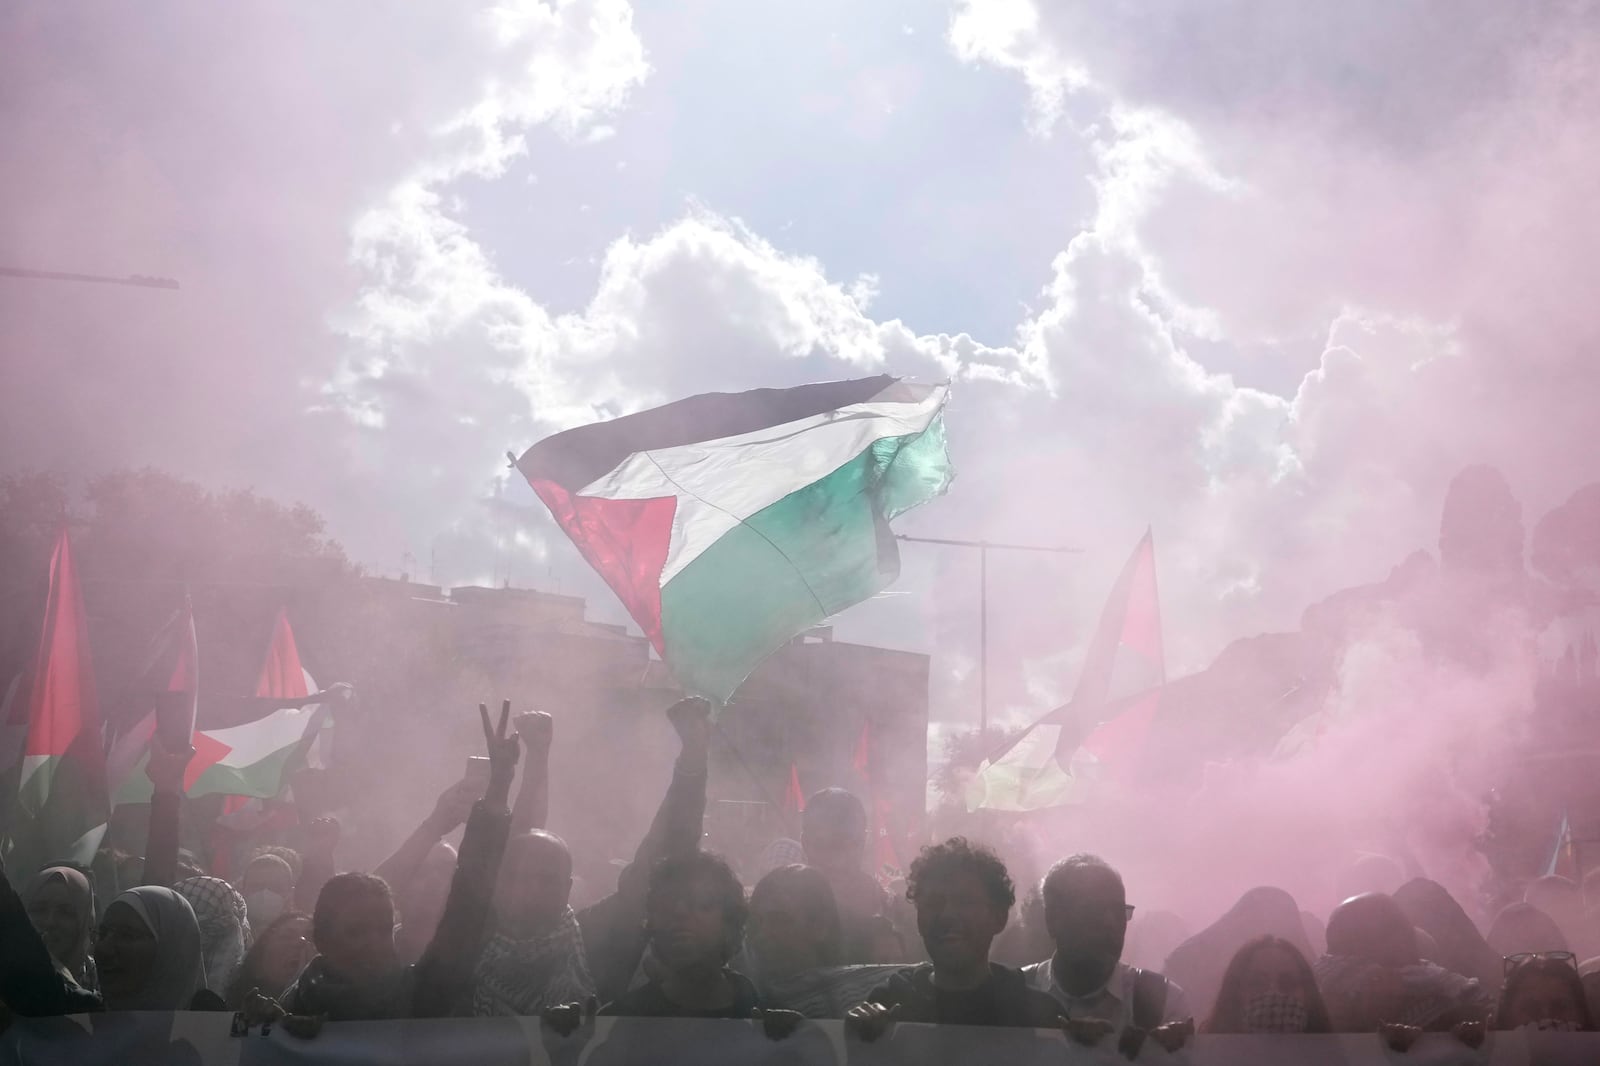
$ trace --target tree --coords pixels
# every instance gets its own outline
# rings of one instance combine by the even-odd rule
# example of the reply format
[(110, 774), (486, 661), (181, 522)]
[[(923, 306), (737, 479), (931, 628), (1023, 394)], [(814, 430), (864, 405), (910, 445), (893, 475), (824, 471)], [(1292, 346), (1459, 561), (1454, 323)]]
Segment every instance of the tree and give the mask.
[(210, 491), (200, 485), (154, 469), (112, 471), (90, 480), (76, 500), (62, 477), (52, 473), (13, 474), (0, 481), (0, 635), (5, 636), (1, 666), (7, 680), (24, 664), (17, 651), (35, 639), (50, 542), (64, 520), (72, 528), (90, 621), (93, 659), (107, 721), (116, 725), (122, 712), (134, 713), (130, 693), (142, 673), (150, 639), (189, 592), (202, 636), (202, 687), (213, 692), (246, 695), (253, 687), (273, 619), (280, 608), (290, 607), (298, 637), (308, 649), (327, 649), (323, 607), (358, 570), (327, 532), (324, 520), (306, 505), (286, 505), (246, 490)]
[(193, 582), (304, 584), (350, 576), (354, 571), (341, 546), (327, 535), (324, 519), (304, 504), (285, 505), (243, 489), (211, 493), (199, 485), (150, 468), (112, 472), (90, 481), (84, 494), (90, 509), (82, 544), (86, 565), (101, 575)]
[(952, 733), (945, 737), (943, 745), (943, 757), (933, 775), (933, 784), (944, 805), (965, 805), (968, 784), (985, 759), (993, 755), (1021, 734), (1023, 729), (992, 726), (982, 730), (971, 729)]

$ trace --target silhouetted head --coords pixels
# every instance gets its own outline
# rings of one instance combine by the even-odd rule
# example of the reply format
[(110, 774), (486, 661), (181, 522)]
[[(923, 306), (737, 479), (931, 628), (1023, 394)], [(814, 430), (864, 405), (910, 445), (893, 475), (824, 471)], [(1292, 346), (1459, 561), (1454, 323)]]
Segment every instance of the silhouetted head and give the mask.
[(246, 901), (248, 915), (253, 927), (265, 928), (289, 908), (294, 897), (296, 874), (288, 859), (278, 854), (262, 853), (253, 858), (247, 866), (240, 882), (240, 891)]
[(395, 913), (389, 886), (382, 878), (370, 874), (344, 873), (331, 878), (320, 891), (313, 915), (313, 941), (324, 963), (333, 974), (350, 981), (375, 980), (391, 974), (399, 965), (394, 939)]
[(1047, 928), (1055, 947), (1053, 966), (1057, 980), (1070, 991), (1087, 991), (1104, 984), (1122, 956), (1130, 916), (1122, 877), (1107, 863), (1095, 855), (1077, 854), (1057, 862), (1046, 875), (1041, 886)]
[(1328, 954), (1346, 956), (1393, 967), (1415, 964), (1420, 961), (1414, 929), (1409, 919), (1392, 897), (1375, 892), (1348, 899), (1333, 911), (1327, 926)]
[(1569, 951), (1570, 947), (1559, 926), (1548, 914), (1528, 903), (1514, 903), (1502, 909), (1491, 924), (1487, 937), (1490, 947), (1502, 957), (1521, 953), (1563, 951)]
[(801, 843), (804, 850), (806, 863), (831, 876), (860, 871), (863, 867), (867, 842), (868, 821), (864, 804), (855, 794), (843, 789), (829, 788), (816, 793), (806, 801), (802, 819)]
[(652, 953), (665, 970), (674, 972), (723, 965), (739, 950), (748, 913), (742, 884), (727, 861), (713, 853), (697, 852), (663, 859), (651, 870), (646, 899), (646, 925)]
[(1359, 895), (1376, 894), (1393, 894), (1405, 880), (1404, 868), (1395, 860), (1383, 855), (1368, 853), (1359, 856), (1340, 873), (1335, 888), (1340, 899), (1349, 899)]
[(834, 964), (838, 960), (841, 932), (839, 913), (831, 887), (823, 873), (811, 867), (794, 864), (776, 868), (759, 881), (750, 895), (747, 941), (757, 960), (762, 974), (772, 976), (794, 973)]
[(559, 836), (542, 830), (535, 830), (512, 838), (507, 844), (495, 887), (494, 910), (503, 931), (515, 937), (526, 937), (548, 932), (560, 922), (568, 907), (572, 886), (572, 862), (568, 846)]
[(1583, 890), (1577, 882), (1565, 877), (1551, 875), (1538, 878), (1528, 884), (1523, 894), (1523, 902), (1535, 907), (1553, 919), (1569, 941), (1584, 939), (1585, 913)]

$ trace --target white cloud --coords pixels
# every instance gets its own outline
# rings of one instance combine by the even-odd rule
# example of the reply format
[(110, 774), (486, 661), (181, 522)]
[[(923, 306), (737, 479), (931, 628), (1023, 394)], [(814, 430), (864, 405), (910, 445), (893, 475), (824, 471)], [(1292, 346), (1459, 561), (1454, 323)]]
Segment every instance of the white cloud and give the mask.
[[(87, 28), (50, 4), (32, 9), (39, 30), (8, 47), (30, 106), (0, 104), (20, 166), (0, 167), (5, 249), (24, 261), (178, 274), (186, 287), (175, 301), (97, 294), (97, 312), (55, 297), (5, 304), (15, 365), (58, 366), (42, 385), (9, 369), (4, 385), (23, 398), (3, 440), (92, 470), (109, 450), (207, 479), (309, 498), (376, 568), (441, 536), (441, 578), (480, 577), (503, 543), (564, 558), (520, 486), (505, 487), (501, 456), (553, 430), (690, 393), (881, 371), (957, 379), (950, 431), (961, 474), (956, 497), (911, 518), (926, 531), (1086, 546), (1072, 564), (995, 564), (996, 667), (1057, 655), (1082, 641), (1110, 577), (1147, 522), (1155, 526), (1176, 667), (1197, 665), (1230, 636), (1292, 623), (1305, 603), (1354, 580), (1371, 579), (1433, 535), (1445, 479), (1473, 459), (1503, 462), (1534, 515), (1595, 471), (1584, 447), (1595, 380), (1585, 278), (1600, 229), (1591, 201), (1600, 108), (1580, 6), (1528, 5), (1518, 20), (1488, 0), (1450, 6), (994, 2), (959, 5), (949, 26), (950, 69), (833, 48), (831, 19), (796, 18), (768, 94), (760, 64), (718, 66), (719, 85), (650, 64), (705, 62), (693, 41), (652, 42), (618, 0), (422, 9), (377, 22), (319, 6), (292, 25), (259, 18), (192, 29), (130, 15)], [(853, 615), (861, 636), (971, 658), (972, 578), (958, 562), (908, 556), (910, 596)], [(1038, 162), (1058, 167), (1059, 203), (1012, 202), (1016, 156), (976, 152), (977, 129), (1031, 122)], [(1033, 106), (966, 117), (927, 110), (931, 98), (959, 107), (996, 67), (1022, 79)], [(987, 336), (966, 321), (987, 297), (1032, 269), (1036, 306)], [(582, 152), (659, 206), (635, 214), (561, 169)], [(923, 255), (954, 262), (959, 287), (907, 312), (905, 272)], [(773, 144), (757, 144), (759, 123), (727, 136), (730, 100), (775, 109), (794, 97)], [(1003, 699), (1032, 700), (1049, 685), (1041, 672), (996, 684)], [(908, 149), (858, 174), (843, 157), (886, 146)], [(895, 249), (858, 248), (838, 238), (857, 230), (894, 235)], [(583, 241), (560, 245), (552, 231), (587, 207)], [(545, 270), (564, 262), (579, 280), (553, 297)], [(693, 152), (712, 159), (702, 170), (669, 172), (663, 160)], [(717, 23), (706, 32), (719, 60), (742, 56)], [(185, 65), (150, 61), (181, 28)], [(1037, 246), (999, 233), (1061, 235), (1036, 264)], [(942, 138), (894, 140), (911, 122), (942, 130)], [(767, 221), (726, 201), (746, 185)], [(711, 168), (733, 175), (719, 198), (703, 191)], [(640, 103), (670, 72), (675, 93)]]

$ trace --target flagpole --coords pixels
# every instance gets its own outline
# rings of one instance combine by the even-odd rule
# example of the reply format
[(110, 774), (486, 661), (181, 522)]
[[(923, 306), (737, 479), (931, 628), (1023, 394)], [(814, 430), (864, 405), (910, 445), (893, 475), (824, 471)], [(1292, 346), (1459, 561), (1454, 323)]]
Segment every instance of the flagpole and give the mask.
[(980, 732), (986, 731), (988, 723), (988, 653), (987, 564), (988, 553), (991, 549), (1000, 550), (1057, 554), (1081, 554), (1083, 549), (1068, 547), (1056, 547), (1012, 544), (980, 540), (976, 541), (945, 538), (923, 537), (895, 534), (897, 540), (906, 542), (978, 549), (980, 566), (980, 662), (979, 666), (980, 710)]

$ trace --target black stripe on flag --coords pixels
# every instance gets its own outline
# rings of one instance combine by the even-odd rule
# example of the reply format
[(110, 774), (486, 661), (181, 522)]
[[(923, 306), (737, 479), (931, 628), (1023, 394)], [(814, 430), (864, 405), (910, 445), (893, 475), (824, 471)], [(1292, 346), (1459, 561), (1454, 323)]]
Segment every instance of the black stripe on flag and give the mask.
[(867, 401), (893, 384), (896, 379), (882, 375), (869, 378), (811, 384), (785, 389), (760, 389), (737, 393), (702, 394), (653, 409), (565, 431), (545, 439), (528, 449), (517, 462), (517, 467), (531, 481), (550, 481), (573, 493), (620, 465), (629, 455), (724, 438), (789, 423)]

